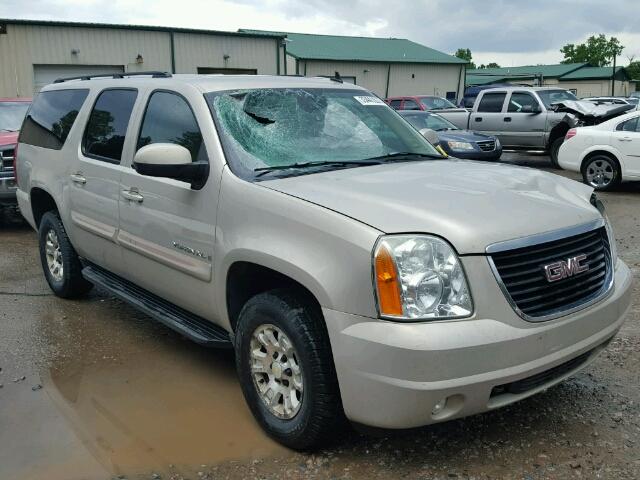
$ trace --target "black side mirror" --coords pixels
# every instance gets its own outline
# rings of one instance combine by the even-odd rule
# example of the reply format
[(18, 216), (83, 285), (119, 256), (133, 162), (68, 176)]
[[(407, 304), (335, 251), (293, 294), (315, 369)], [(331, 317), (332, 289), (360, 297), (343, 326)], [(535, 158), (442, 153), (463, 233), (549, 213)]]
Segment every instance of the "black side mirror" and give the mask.
[(184, 147), (176, 144), (164, 143), (146, 145), (136, 152), (134, 157), (133, 168), (141, 175), (175, 179), (176, 180), (185, 182), (190, 184), (192, 189), (197, 190), (202, 189), (207, 180), (209, 173), (209, 163), (205, 161), (200, 161), (192, 162), (190, 152)]

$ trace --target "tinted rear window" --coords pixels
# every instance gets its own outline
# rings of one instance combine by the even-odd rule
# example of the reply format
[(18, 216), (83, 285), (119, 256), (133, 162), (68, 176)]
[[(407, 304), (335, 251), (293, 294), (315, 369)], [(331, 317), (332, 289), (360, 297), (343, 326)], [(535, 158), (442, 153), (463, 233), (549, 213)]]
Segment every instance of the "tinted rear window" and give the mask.
[(121, 159), (126, 132), (138, 91), (126, 89), (112, 89), (101, 92), (90, 115), (83, 139), (83, 154), (118, 163)]
[(72, 90), (60, 90), (41, 92), (37, 97), (27, 115), (21, 131), (19, 142), (41, 147), (58, 150), (62, 148), (81, 108), (88, 94), (89, 89), (74, 89)]
[(506, 95), (506, 93), (487, 93), (482, 96), (480, 103), (478, 107), (478, 112), (488, 112), (497, 113), (501, 112), (502, 108)]

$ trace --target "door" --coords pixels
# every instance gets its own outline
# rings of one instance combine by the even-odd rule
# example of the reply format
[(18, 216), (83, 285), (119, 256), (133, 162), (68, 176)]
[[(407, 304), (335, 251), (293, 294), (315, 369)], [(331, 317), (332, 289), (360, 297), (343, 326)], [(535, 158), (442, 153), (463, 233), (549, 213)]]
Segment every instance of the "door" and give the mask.
[(123, 170), (121, 164), (125, 140), (137, 94), (136, 89), (105, 89), (97, 95), (90, 113), (74, 163), (70, 171), (70, 215), (74, 241), (81, 255), (93, 262), (116, 273), (121, 273), (120, 250), (117, 244), (118, 212), (120, 176)]
[[(120, 230), (117, 238), (122, 248), (123, 263), (127, 266), (125, 278), (158, 295), (205, 318), (212, 319), (213, 294), (211, 288), (218, 183), (210, 178), (201, 190), (193, 190), (190, 184), (168, 178), (151, 177), (138, 174), (132, 166), (122, 173), (120, 189)], [(191, 100), (176, 91), (157, 90), (149, 94), (144, 112), (137, 128), (136, 151), (146, 145), (160, 143), (174, 143), (186, 147), (191, 154), (192, 161), (210, 161), (200, 125), (204, 122), (213, 123), (203, 96), (194, 94)], [(195, 111), (200, 111), (200, 118), (196, 117)]]
[(484, 93), (481, 97), (479, 101), (477, 110), (471, 113), (469, 125), (470, 130), (479, 131), (498, 136), (501, 142), (503, 142), (503, 108), (506, 97), (506, 92), (492, 92), (490, 93)]
[(39, 92), (41, 88), (53, 82), (59, 78), (96, 74), (113, 73), (123, 73), (125, 68), (121, 65), (44, 65), (34, 65), (34, 94)]
[(620, 151), (623, 155), (622, 159), (624, 163), (627, 176), (640, 177), (640, 121), (637, 116), (617, 125), (616, 129), (612, 135), (612, 145)]
[(524, 91), (521, 92), (515, 91), (509, 95), (506, 115), (503, 116), (503, 132), (501, 138), (502, 144), (510, 146), (533, 147), (543, 148), (546, 118), (542, 106), (532, 94)]

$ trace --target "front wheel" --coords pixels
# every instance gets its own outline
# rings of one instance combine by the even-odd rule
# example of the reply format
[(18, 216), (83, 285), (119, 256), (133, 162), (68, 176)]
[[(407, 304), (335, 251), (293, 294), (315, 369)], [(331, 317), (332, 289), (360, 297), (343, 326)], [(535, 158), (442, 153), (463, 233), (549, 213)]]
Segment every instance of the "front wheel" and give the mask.
[(237, 370), (244, 396), (255, 418), (269, 435), (289, 448), (304, 450), (316, 447), (326, 442), (335, 435), (343, 423), (343, 414), (337, 380), (327, 332), (320, 312), (308, 301), (288, 290), (275, 290), (252, 297), (243, 308), (238, 319), (235, 342)]
[(559, 164), (558, 158), (559, 150), (561, 146), (564, 141), (564, 136), (553, 141), (550, 148), (549, 153), (550, 158), (552, 166), (557, 169), (561, 168)]
[(616, 187), (621, 181), (621, 173), (618, 161), (608, 155), (602, 154), (598, 154), (586, 160), (583, 165), (582, 170), (583, 180), (586, 184), (591, 186), (598, 191), (609, 191)]

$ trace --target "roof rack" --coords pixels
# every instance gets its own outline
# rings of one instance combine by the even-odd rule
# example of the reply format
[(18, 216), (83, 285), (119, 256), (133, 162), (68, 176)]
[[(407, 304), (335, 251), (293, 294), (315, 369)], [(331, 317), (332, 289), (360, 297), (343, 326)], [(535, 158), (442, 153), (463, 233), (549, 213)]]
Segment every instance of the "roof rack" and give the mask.
[(70, 77), (58, 78), (53, 83), (55, 84), (73, 80), (89, 80), (95, 78), (109, 78), (120, 79), (125, 77), (140, 76), (150, 76), (153, 78), (168, 78), (172, 77), (172, 74), (168, 72), (154, 71), (146, 71), (144, 72), (134, 72), (112, 73), (104, 74), (86, 75)]

